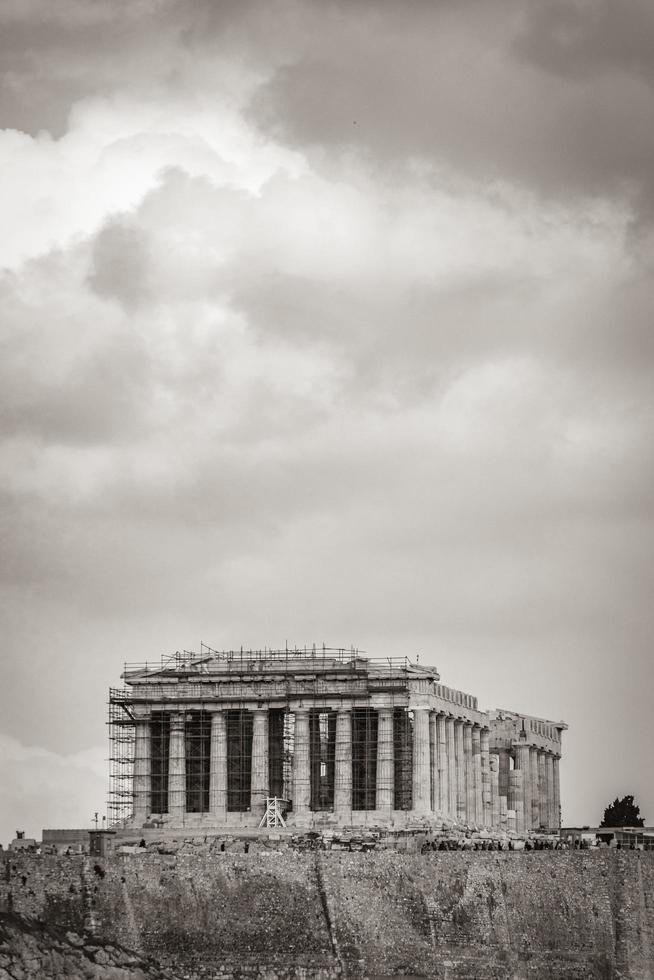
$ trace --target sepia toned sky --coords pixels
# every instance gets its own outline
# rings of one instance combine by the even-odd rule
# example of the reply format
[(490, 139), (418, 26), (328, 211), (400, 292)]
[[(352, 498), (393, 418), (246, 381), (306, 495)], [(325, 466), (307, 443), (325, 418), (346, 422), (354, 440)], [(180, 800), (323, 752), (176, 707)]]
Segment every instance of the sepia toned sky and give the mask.
[(183, 649), (316, 643), (359, 646), (373, 655), (407, 655), (438, 667), (444, 683), (476, 694), (483, 708), (505, 707), (568, 723), (561, 772), (564, 823), (597, 823), (610, 799), (631, 792), (654, 825), (652, 738), (654, 671), (654, 5), (648, 0), (402, 0), (237, 0), (0, 0), (0, 297), (2, 670), (0, 680), (0, 841), (47, 827), (85, 825), (106, 799), (106, 699), (124, 664)]

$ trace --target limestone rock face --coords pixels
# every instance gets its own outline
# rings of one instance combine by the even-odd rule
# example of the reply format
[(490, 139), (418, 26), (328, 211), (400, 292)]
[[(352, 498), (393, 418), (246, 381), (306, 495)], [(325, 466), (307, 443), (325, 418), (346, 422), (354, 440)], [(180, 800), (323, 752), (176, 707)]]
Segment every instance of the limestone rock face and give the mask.
[(115, 945), (101, 946), (86, 943), (84, 938), (70, 931), (61, 936), (11, 913), (0, 913), (0, 980), (59, 980), (64, 977), (68, 980), (169, 980), (171, 974)]

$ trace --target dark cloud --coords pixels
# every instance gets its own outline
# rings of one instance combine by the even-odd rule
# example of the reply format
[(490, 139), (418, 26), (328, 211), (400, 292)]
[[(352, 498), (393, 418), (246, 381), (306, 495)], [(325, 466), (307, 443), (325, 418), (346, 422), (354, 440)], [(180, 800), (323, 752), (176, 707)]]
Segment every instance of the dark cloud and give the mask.
[(534, 4), (524, 9), (508, 0), (504, 3), (462, 5), (453, 16), (451, 8), (437, 4), (422, 6), (419, 17), (403, 19), (399, 8), (368, 8), (364, 18), (358, 7), (343, 7), (328, 21), (328, 54), (322, 41), (306, 43), (297, 58), (284, 64), (252, 101), (251, 115), (268, 132), (299, 146), (324, 147), (363, 154), (370, 163), (396, 166), (419, 157), (438, 170), (447, 168), (483, 181), (511, 180), (550, 195), (626, 196), (641, 204), (651, 199), (654, 152), (654, 94), (644, 67), (652, 18), (642, 3), (634, 4), (634, 18), (603, 3), (599, 15), (594, 4)]
[(440, 171), (444, 167), (482, 181), (510, 180), (552, 195), (623, 195), (649, 214), (652, 194), (654, 111), (650, 57), (653, 17), (647, 0), (632, 0), (618, 8), (607, 2), (542, 3), (518, 4), (513, 0), (458, 4), (455, 13), (448, 4), (307, 3), (247, 4), (182, 3), (134, 4), (127, 13), (115, 4), (44, 6), (38, 17), (5, 17), (3, 65), (4, 125), (35, 132), (43, 127), (60, 136), (74, 103), (109, 91), (177, 96), (206, 86), (219, 100), (226, 81), (218, 68), (208, 74), (203, 64), (224, 65), (227, 52), (247, 73), (259, 75), (261, 86), (252, 98), (250, 115), (264, 130), (297, 147), (330, 147), (359, 154), (372, 165), (401, 166), (418, 157)]
[[(65, 0), (59, 4), (35, 3), (21, 9), (19, 5), (7, 4), (0, 7), (0, 121), (3, 127), (19, 129), (35, 134), (44, 128), (57, 138), (65, 132), (69, 113), (75, 101), (100, 94), (119, 77), (120, 70), (134, 61), (134, 46), (143, 53), (144, 7), (136, 2), (128, 7), (92, 0), (88, 3)], [(155, 30), (162, 28), (162, 22), (155, 16), (152, 25)]]
[[(258, 0), (221, 1), (197, 0), (191, 5), (181, 0), (136, 0), (128, 4), (115, 0), (62, 0), (56, 3), (39, 0), (24, 6), (10, 1), (0, 6), (0, 125), (34, 134), (47, 129), (56, 139), (66, 133), (70, 111), (77, 101), (104, 96), (109, 90), (136, 93), (168, 92), (171, 98), (184, 89), (193, 73), (192, 62), (195, 56), (224, 53), (221, 48), (247, 59), (263, 51), (270, 34), (263, 21), (279, 25), (279, 19)], [(211, 77), (211, 70), (204, 77), (205, 84)]]
[(618, 6), (607, 0), (550, 0), (544, 3), (534, 3), (526, 6), (521, 28), (515, 40), (514, 49), (525, 57), (553, 74), (587, 79), (604, 74), (611, 76), (631, 75), (650, 84), (654, 78), (654, 64), (652, 58), (654, 43), (654, 9), (648, 0), (626, 0)]

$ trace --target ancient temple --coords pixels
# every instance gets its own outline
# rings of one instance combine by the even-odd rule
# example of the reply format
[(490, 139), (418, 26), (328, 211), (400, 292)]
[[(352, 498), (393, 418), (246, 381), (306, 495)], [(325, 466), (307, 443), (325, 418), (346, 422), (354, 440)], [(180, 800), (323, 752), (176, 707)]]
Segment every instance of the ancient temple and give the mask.
[(421, 821), (511, 830), (556, 829), (560, 826), (559, 765), (562, 733), (568, 725), (505, 710), (480, 711), (476, 697), (441, 684), (437, 669), (400, 658), (374, 659), (351, 649), (318, 648), (217, 652), (203, 645), (201, 654), (177, 654), (156, 664), (126, 665), (123, 688), (110, 690), (111, 767), (110, 822), (130, 827), (219, 828), (260, 825), (269, 798), (280, 800), (288, 826), (358, 825), (398, 827)]

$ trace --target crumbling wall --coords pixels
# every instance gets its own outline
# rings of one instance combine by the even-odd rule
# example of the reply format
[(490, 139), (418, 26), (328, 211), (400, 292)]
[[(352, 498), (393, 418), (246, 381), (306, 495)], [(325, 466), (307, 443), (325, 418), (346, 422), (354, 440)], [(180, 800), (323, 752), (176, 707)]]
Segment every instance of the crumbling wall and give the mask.
[(176, 854), (142, 851), (97, 862), (83, 858), (12, 857), (0, 882), (0, 904), (40, 918), (50, 927), (84, 929), (101, 941), (122, 945), (192, 977), (233, 976), (330, 977), (410, 974), (416, 976), (487, 980), (618, 980), (647, 980), (654, 975), (654, 854), (607, 850), (587, 852), (429, 852), (425, 854), (318, 852), (267, 849), (245, 854), (198, 846)]

